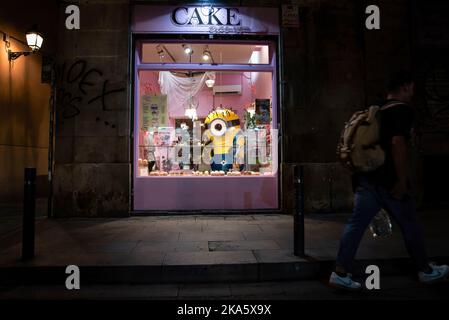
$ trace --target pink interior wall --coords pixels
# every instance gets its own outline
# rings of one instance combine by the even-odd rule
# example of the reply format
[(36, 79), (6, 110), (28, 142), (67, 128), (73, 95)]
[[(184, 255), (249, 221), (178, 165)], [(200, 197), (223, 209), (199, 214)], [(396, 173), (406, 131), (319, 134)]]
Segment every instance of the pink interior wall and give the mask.
[(136, 210), (218, 210), (229, 209), (233, 210), (238, 209), (273, 209), (278, 207), (278, 199), (277, 176), (251, 176), (233, 177), (225, 176), (223, 177), (148, 177), (140, 178), (135, 180), (135, 190), (134, 205)]
[(199, 95), (200, 106), (197, 113), (200, 118), (206, 117), (214, 106), (218, 107), (221, 105), (224, 107), (231, 107), (239, 115), (241, 119), (243, 118), (244, 110), (251, 101), (251, 87), (249, 79), (246, 79), (241, 73), (237, 74), (229, 74), (217, 73), (215, 83), (216, 86), (225, 85), (242, 85), (242, 94), (240, 95), (235, 94), (231, 95), (218, 95), (214, 96), (212, 88), (203, 88)]
[[(272, 99), (272, 74), (268, 72), (253, 73), (217, 73), (216, 78), (215, 85), (242, 85), (242, 95), (235, 94), (231, 95), (218, 95), (214, 96), (212, 88), (205, 86), (197, 96), (199, 103), (197, 114), (199, 118), (205, 118), (214, 106), (232, 107), (242, 120), (244, 115), (244, 110), (251, 103), (253, 99)], [(140, 95), (149, 94), (160, 94), (160, 87), (158, 83), (158, 71), (147, 70), (143, 70), (139, 72), (140, 78)], [(173, 118), (181, 118), (185, 117), (184, 113), (180, 110), (169, 110), (170, 125), (174, 127), (174, 122)], [(251, 88), (251, 78), (254, 83)]]

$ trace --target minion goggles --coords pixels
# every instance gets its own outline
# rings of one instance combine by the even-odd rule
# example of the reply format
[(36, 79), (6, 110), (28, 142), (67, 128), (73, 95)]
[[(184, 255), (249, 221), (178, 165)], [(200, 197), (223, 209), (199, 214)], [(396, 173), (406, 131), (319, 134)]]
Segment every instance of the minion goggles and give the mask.
[[(231, 127), (240, 125), (240, 120), (238, 119), (233, 119), (235, 120), (230, 120), (225, 122), (225, 123), (227, 127)], [(215, 122), (210, 122), (212, 123), (208, 123), (207, 126), (210, 129), (214, 123)], [(216, 124), (219, 125), (221, 124)]]

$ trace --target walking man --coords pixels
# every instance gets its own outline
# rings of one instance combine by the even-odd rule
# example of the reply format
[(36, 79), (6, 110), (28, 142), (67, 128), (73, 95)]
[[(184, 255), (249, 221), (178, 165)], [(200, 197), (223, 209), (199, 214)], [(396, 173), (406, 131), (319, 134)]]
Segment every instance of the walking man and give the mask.
[(449, 272), (449, 267), (445, 265), (438, 266), (434, 264), (429, 264), (425, 248), (421, 227), (417, 221), (417, 217), (409, 172), (409, 167), (411, 160), (409, 152), (414, 116), (413, 110), (410, 105), (414, 92), (414, 82), (410, 73), (402, 71), (392, 75), (388, 82), (387, 89), (387, 100), (385, 104), (395, 102), (394, 106), (381, 110), (380, 145), (385, 152), (386, 156), (384, 164), (373, 172), (365, 173), (354, 173), (353, 178), (354, 200), (353, 213), (346, 226), (342, 235), (336, 263), (336, 268), (330, 277), (329, 284), (333, 287), (351, 290), (360, 290), (362, 287), (360, 283), (353, 280), (351, 275), (353, 262), (359, 245), (364, 233), (374, 216), (383, 208), (396, 220), (402, 231), (407, 250), (417, 266), (420, 283), (431, 283), (445, 278)]

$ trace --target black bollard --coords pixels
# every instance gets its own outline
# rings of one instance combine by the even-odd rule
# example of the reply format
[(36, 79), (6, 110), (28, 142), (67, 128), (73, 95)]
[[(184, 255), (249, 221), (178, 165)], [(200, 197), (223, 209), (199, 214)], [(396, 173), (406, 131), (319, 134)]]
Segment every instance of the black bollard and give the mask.
[(304, 165), (297, 166), (297, 164), (294, 168), (294, 175), (295, 197), (295, 201), (294, 224), (294, 256), (305, 257), (305, 244), (304, 221)]
[(36, 190), (35, 182), (36, 178), (36, 168), (25, 168), (24, 192), (23, 215), (23, 226), (22, 249), (22, 260), (29, 260), (34, 257), (35, 225), (35, 212)]

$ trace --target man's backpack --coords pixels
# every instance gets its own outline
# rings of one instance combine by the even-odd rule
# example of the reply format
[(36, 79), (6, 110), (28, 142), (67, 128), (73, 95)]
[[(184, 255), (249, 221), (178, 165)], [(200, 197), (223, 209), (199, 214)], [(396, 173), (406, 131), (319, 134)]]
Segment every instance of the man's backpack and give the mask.
[(380, 111), (399, 105), (404, 104), (399, 102), (391, 102), (381, 107), (374, 105), (365, 110), (354, 113), (348, 122), (346, 122), (341, 134), (339, 143), (337, 149), (337, 154), (341, 162), (350, 169), (355, 172), (368, 172), (373, 171), (383, 165), (385, 160), (385, 153), (379, 144), (380, 136)]

